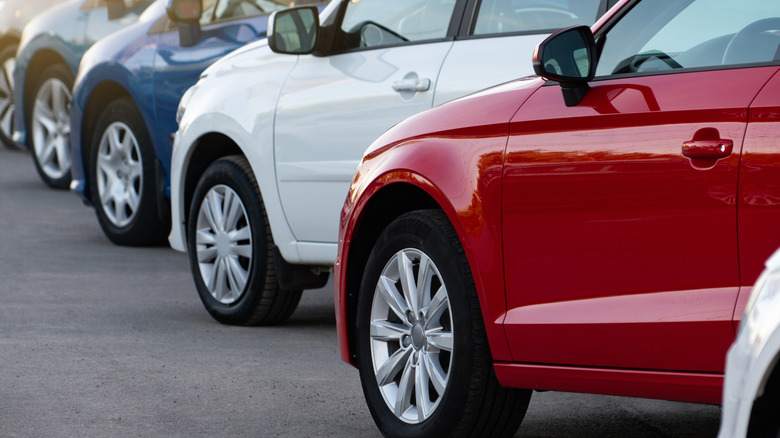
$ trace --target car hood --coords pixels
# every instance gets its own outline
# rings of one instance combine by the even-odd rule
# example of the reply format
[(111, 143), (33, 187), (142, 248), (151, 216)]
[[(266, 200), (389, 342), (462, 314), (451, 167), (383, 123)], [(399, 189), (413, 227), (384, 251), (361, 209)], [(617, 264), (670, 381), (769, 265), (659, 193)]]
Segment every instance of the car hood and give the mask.
[(267, 39), (264, 38), (247, 44), (226, 55), (215, 62), (205, 70), (203, 72), (200, 77), (204, 78), (208, 76), (218, 76), (221, 71), (239, 68), (241, 64), (255, 59), (262, 55), (266, 59), (269, 55), (274, 56), (289, 57), (294, 55), (273, 54), (267, 43)]

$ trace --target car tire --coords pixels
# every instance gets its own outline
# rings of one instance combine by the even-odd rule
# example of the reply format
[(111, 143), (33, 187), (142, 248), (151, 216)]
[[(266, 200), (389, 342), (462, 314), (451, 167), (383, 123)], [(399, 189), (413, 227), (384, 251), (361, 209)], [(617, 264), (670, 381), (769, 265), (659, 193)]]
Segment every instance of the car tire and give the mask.
[(52, 64), (43, 70), (36, 83), (33, 95), (29, 105), (29, 124), (30, 147), (36, 168), (43, 181), (49, 186), (56, 189), (65, 189), (69, 187), (71, 180), (71, 169), (69, 139), (70, 131), (69, 107), (74, 76), (68, 67), (62, 64)]
[(281, 323), (288, 319), (297, 307), (303, 291), (281, 289), (276, 278), (273, 240), (258, 185), (248, 162), (241, 156), (230, 156), (219, 160), (209, 166), (199, 181), (194, 193), (189, 215), (187, 231), (190, 264), (197, 290), (204, 305), (213, 318), (221, 323), (229, 325), (268, 325)]
[[(382, 433), (387, 437), (462, 436), (511, 436), (522, 421), (530, 399), (531, 391), (500, 387), (496, 379), (474, 282), (465, 254), (455, 231), (443, 211), (423, 210), (408, 213), (396, 219), (382, 232), (369, 257), (360, 290), (357, 315), (358, 363), (363, 391), (373, 418)], [(413, 298), (418, 287), (425, 292)], [(405, 285), (404, 278), (412, 281)]]
[(132, 246), (157, 245), (163, 243), (169, 231), (169, 224), (163, 219), (165, 212), (160, 212), (155, 177), (155, 162), (156, 158), (149, 134), (141, 114), (131, 98), (121, 98), (110, 103), (104, 110), (96, 123), (89, 150), (89, 178), (90, 192), (97, 218), (104, 233), (114, 244)]
[(10, 148), (16, 147), (12, 140), (13, 126), (13, 121), (15, 114), (13, 79), (12, 75), (14, 67), (17, 48), (17, 44), (10, 44), (0, 48), (0, 144)]

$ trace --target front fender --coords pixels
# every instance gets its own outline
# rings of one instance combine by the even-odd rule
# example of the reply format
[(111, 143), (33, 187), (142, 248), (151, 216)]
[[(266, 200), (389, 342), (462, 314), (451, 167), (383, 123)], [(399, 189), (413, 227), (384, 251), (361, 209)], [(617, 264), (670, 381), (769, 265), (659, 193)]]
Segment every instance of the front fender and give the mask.
[[(503, 328), (503, 321), (506, 311), (501, 224), (501, 182), (504, 154), (509, 133), (509, 122), (516, 111), (543, 83), (537, 79), (527, 79), (489, 89), (432, 109), (407, 119), (385, 133), (369, 147), (359, 168), (342, 211), (339, 239), (339, 257), (336, 267), (336, 309), (338, 336), (342, 360), (354, 363), (354, 312), (350, 312), (351, 299), (357, 296), (356, 281), (347, 281), (363, 275), (359, 272), (351, 273), (350, 248), (354, 236), (358, 235), (373, 198), (395, 184), (411, 185), (425, 192), (446, 214), (458, 234), (470, 266), (480, 301), (488, 339), (494, 360), (511, 361), (511, 354)], [(400, 204), (397, 208), (382, 205), (390, 211), (403, 212), (406, 207)], [(408, 203), (407, 199), (399, 199), (398, 204)]]
[(18, 116), (14, 118), (14, 141), (27, 148), (27, 133), (28, 125), (27, 115), (30, 111), (26, 104), (32, 97), (35, 85), (42, 70), (45, 66), (59, 62), (63, 63), (72, 71), (75, 77), (81, 56), (86, 48), (70, 44), (57, 34), (39, 34), (21, 47), (17, 53), (16, 65), (14, 71), (14, 102)]
[(193, 161), (207, 154), (202, 151), (210, 146), (199, 141), (213, 132), (231, 140), (248, 160), (256, 177), (270, 223), (273, 239), (285, 260), (291, 263), (300, 262), (295, 240), (283, 215), (276, 184), (276, 176), (273, 143), (273, 125), (277, 101), (284, 82), (297, 61), (297, 56), (281, 55), (271, 52), (263, 41), (250, 44), (217, 62), (207, 69), (203, 77), (189, 94), (184, 113), (174, 140), (171, 164), (171, 200), (172, 228), (169, 240), (173, 248), (182, 251), (186, 251), (186, 187), (194, 187), (200, 175), (190, 175), (192, 181), (188, 181), (188, 169)]
[[(88, 202), (92, 201), (88, 188), (89, 184), (89, 173), (87, 169), (94, 126), (102, 110), (114, 100), (127, 96), (131, 97), (138, 108), (147, 127), (154, 126), (155, 115), (151, 87), (151, 77), (146, 73), (130, 71), (122, 63), (107, 62), (95, 65), (87, 71), (81, 71), (74, 87), (70, 110), (71, 128), (70, 138), (71, 148), (72, 177), (71, 190)], [(159, 146), (154, 143), (155, 150)], [(155, 136), (150, 136), (153, 142)]]

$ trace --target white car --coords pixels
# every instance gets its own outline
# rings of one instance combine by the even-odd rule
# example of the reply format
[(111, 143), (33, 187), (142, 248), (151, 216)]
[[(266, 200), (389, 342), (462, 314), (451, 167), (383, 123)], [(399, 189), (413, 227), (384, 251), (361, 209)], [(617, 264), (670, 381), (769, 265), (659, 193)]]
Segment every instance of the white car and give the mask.
[(275, 323), (287, 318), (297, 306), (301, 290), (323, 286), (336, 258), (339, 212), (365, 148), (385, 130), (415, 113), (480, 89), (534, 73), (529, 60), (536, 44), (555, 29), (577, 24), (592, 24), (616, 0), (484, 0), (480, 2), (457, 0), (333, 0), (318, 16), (314, 7), (300, 7), (277, 12), (270, 18), (268, 39), (245, 46), (212, 65), (183, 97), (179, 108), (180, 124), (173, 144), (171, 181), (172, 229), (169, 240), (173, 249), (189, 252), (196, 287), (204, 304), (213, 317), (222, 323), (243, 325)]
[(768, 259), (764, 271), (755, 284), (741, 321), (739, 333), (727, 356), (721, 423), (719, 438), (755, 437), (780, 437), (780, 367), (778, 363), (780, 356), (780, 249)]

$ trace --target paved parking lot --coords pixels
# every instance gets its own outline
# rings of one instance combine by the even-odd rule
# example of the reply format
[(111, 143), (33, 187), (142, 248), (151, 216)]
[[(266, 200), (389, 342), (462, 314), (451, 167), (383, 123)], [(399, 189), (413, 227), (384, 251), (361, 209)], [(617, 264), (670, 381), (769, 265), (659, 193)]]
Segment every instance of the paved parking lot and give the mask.
[[(338, 360), (331, 283), (324, 290), (305, 292), (300, 307), (286, 325), (267, 328), (243, 328), (220, 326), (205, 313), (192, 283), (186, 256), (165, 248), (120, 248), (109, 243), (102, 233), (91, 209), (83, 207), (73, 194), (49, 190), (40, 182), (28, 154), (0, 148), (0, 358), (0, 437), (182, 436), (276, 437), (379, 437), (363, 399), (357, 371)], [(561, 393), (536, 393), (517, 437), (714, 437), (718, 429), (719, 407), (657, 401)]]

